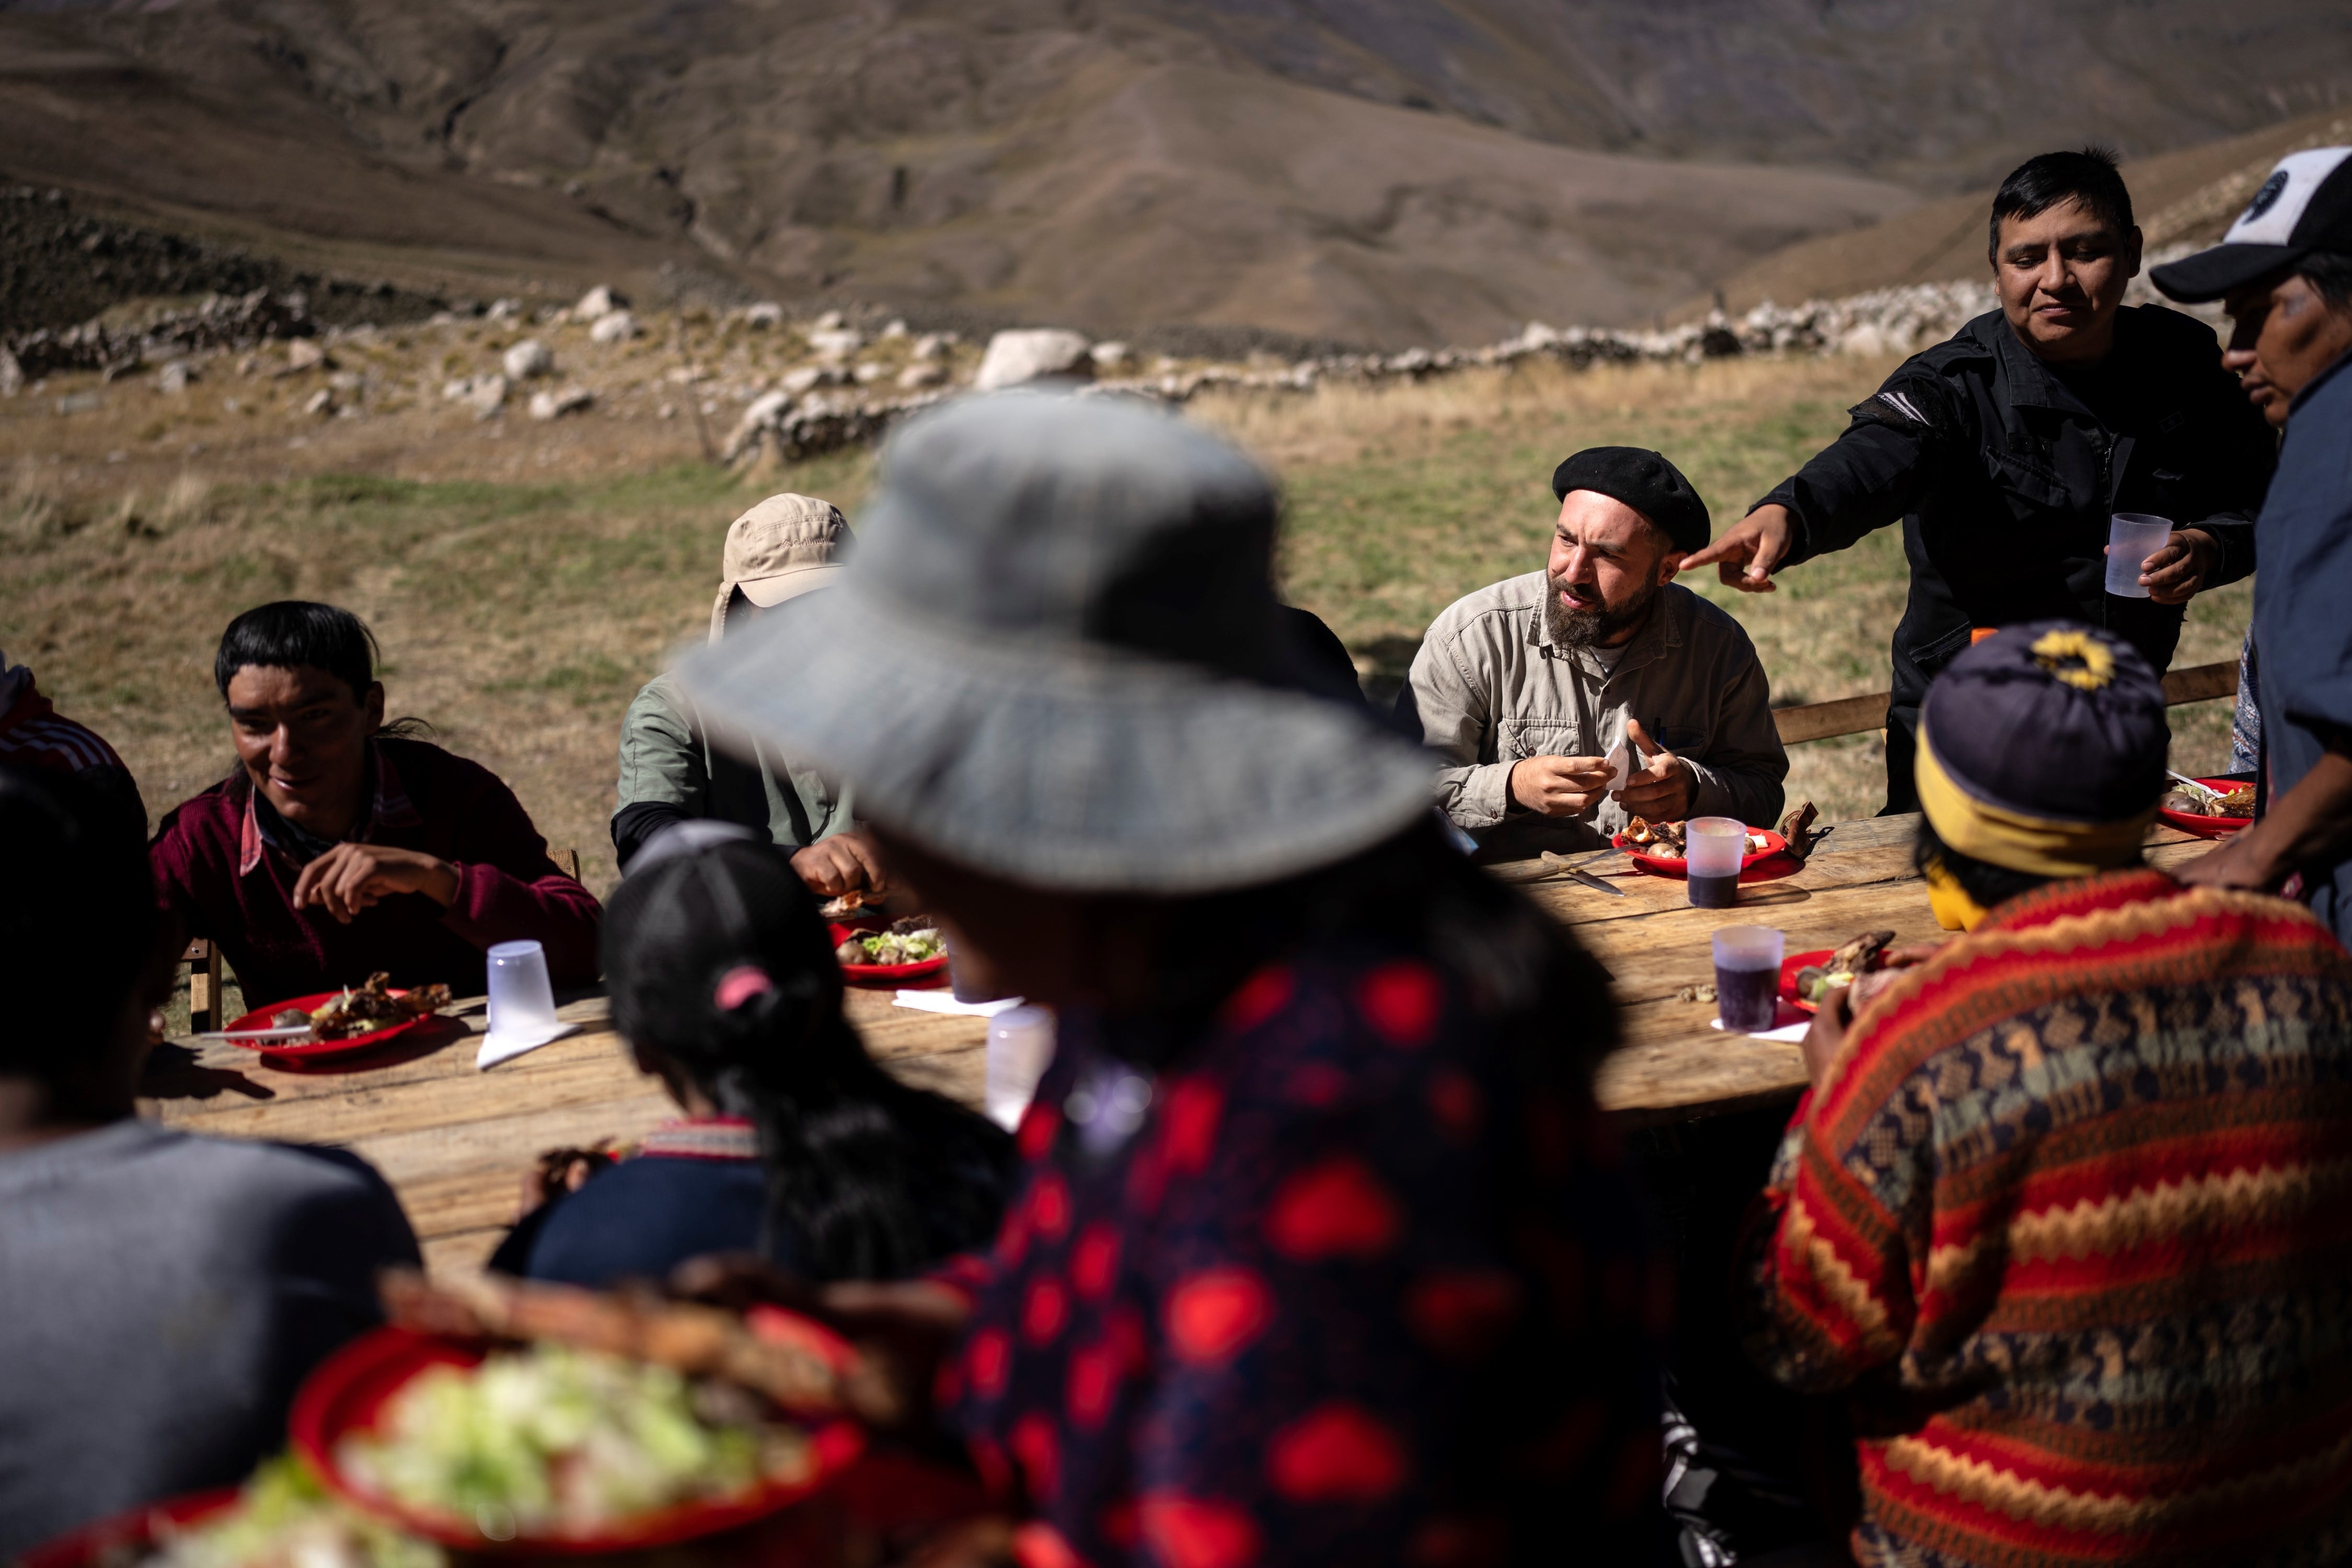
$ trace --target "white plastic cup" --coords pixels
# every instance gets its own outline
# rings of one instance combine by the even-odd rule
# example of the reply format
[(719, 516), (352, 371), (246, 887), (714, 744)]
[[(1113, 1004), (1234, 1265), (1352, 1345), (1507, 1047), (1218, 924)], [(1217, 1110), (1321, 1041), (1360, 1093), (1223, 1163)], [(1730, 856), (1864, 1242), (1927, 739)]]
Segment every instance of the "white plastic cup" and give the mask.
[(1009, 1131), (1017, 1127), (1054, 1053), (1055, 1039), (1054, 1015), (1045, 1007), (1023, 1005), (996, 1015), (989, 1020), (984, 1058), (984, 1104), (988, 1115)]
[(1744, 857), (1747, 828), (1743, 823), (1734, 818), (1717, 816), (1690, 819), (1685, 826), (1685, 871), (1690, 876), (1711, 876), (1738, 875)]
[(2105, 573), (2105, 591), (2113, 596), (2148, 599), (2151, 592), (2137, 582), (2146, 560), (2168, 544), (2174, 525), (2170, 520), (2151, 515), (2120, 513), (2112, 515)]
[(1779, 979), (1785, 951), (1785, 934), (1777, 929), (1756, 926), (1728, 926), (1717, 929), (1712, 937), (1719, 1018), (1726, 1031), (1753, 1034), (1771, 1028), (1777, 1016)]
[(488, 1009), (490, 1034), (525, 1037), (559, 1028), (543, 946), (538, 941), (516, 941), (493, 944), (488, 951)]

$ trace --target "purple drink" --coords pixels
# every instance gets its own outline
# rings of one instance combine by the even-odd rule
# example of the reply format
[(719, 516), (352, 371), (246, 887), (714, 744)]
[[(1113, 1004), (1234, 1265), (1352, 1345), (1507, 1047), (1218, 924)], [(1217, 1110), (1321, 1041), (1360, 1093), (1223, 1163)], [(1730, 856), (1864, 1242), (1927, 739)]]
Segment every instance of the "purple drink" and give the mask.
[(1779, 972), (1777, 966), (1771, 969), (1731, 969), (1719, 964), (1715, 968), (1719, 1016), (1727, 1031), (1755, 1033), (1770, 1028), (1777, 1016)]
[(1748, 926), (1730, 926), (1718, 929), (1712, 937), (1719, 1018), (1725, 1031), (1751, 1034), (1772, 1028), (1777, 1016), (1780, 973), (1784, 950), (1784, 934), (1776, 929)]
[(1692, 907), (1705, 909), (1727, 909), (1736, 907), (1739, 876), (1737, 871), (1726, 875), (1686, 875), (1689, 902)]

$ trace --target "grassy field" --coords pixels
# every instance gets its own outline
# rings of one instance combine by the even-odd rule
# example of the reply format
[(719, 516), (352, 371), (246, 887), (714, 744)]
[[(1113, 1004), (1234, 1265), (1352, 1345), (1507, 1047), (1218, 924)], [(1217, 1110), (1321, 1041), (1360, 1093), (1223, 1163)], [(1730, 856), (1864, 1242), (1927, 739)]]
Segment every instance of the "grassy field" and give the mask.
[[(727, 522), (758, 496), (790, 488), (833, 498), (854, 515), (873, 472), (866, 453), (738, 475), (700, 461), (691, 431), (646, 418), (481, 430), (432, 407), (296, 436), (268, 423), (194, 452), (134, 405), (114, 424), (50, 416), (49, 398), (0, 402), (0, 649), (32, 666), (62, 709), (110, 736), (137, 773), (153, 815), (221, 775), (232, 758), (209, 667), (226, 620), (250, 605), (288, 595), (333, 599), (366, 616), (383, 642), (392, 712), (428, 719), (451, 748), (483, 760), (511, 782), (552, 843), (582, 850), (592, 886), (609, 886), (616, 723), (636, 687), (705, 628)], [(1192, 416), (1234, 435), (1279, 474), (1287, 498), (1286, 591), (1339, 631), (1373, 687), (1391, 689), (1433, 613), (1467, 590), (1540, 564), (1553, 514), (1549, 471), (1569, 450), (1603, 442), (1656, 446), (1683, 466), (1724, 524), (1834, 432), (1886, 366), (1833, 358), (1569, 372), (1547, 365), (1374, 391), (1349, 387), (1203, 400)], [(1886, 640), (1904, 600), (1898, 534), (1888, 529), (1855, 549), (1790, 572), (1774, 595), (1743, 597), (1709, 581), (1693, 584), (1739, 616), (1756, 639), (1783, 704), (1883, 689)], [(1790, 788), (1837, 817), (1870, 813), (1880, 802), (1878, 742), (1860, 737), (1799, 748)], [(2251, 603), (2245, 584), (2199, 600), (2180, 662), (2233, 657)], [(2210, 770), (2226, 750), (2226, 704), (2176, 710), (2178, 763)]]

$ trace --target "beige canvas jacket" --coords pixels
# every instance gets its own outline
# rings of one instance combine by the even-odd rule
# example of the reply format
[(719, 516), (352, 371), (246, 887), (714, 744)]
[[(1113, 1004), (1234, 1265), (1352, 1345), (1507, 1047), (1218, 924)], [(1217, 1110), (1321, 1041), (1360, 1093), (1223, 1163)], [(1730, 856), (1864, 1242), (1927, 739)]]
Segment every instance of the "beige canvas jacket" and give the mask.
[(1788, 762), (1770, 711), (1768, 679), (1748, 634), (1729, 615), (1677, 584), (1665, 585), (1653, 615), (1606, 674), (1592, 651), (1554, 645), (1542, 613), (1547, 576), (1539, 571), (1474, 592), (1442, 613), (1429, 629), (1398, 701), (1399, 725), (1439, 753), (1438, 804), (1495, 858), (1599, 847), (1628, 819), (1622, 808), (1608, 799), (1580, 818), (1550, 818), (1529, 812), (1510, 798), (1507, 781), (1514, 763), (1534, 755), (1604, 756), (1623, 739), (1629, 718), (1689, 765), (1696, 780), (1690, 816), (1730, 816), (1757, 826), (1773, 825), (1780, 812)]

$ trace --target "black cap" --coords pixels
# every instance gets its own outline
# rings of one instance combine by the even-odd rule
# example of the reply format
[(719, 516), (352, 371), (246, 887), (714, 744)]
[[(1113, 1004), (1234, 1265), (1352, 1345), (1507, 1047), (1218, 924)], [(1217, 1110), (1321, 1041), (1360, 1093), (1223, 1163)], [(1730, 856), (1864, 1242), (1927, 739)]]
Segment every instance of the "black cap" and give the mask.
[(2336, 146), (2298, 152), (2280, 160), (2219, 245), (2151, 270), (2151, 282), (2168, 298), (2187, 303), (2216, 300), (2315, 251), (2352, 253), (2352, 147)]
[(1609, 496), (1639, 511), (1667, 535), (1676, 551), (1686, 553), (1704, 548), (1711, 536), (1711, 522), (1706, 504), (1680, 471), (1658, 451), (1625, 447), (1601, 447), (1580, 451), (1559, 465), (1551, 480), (1556, 498), (1564, 500), (1570, 490), (1589, 489)]
[(1990, 806), (2040, 820), (2088, 824), (2125, 822), (2150, 811), (2165, 788), (2168, 732), (2162, 685), (2144, 658), (2119, 637), (2079, 623), (2050, 621), (2008, 627), (1964, 650), (1933, 681), (1923, 707), (1922, 724), (1938, 763), (1965, 794)]

